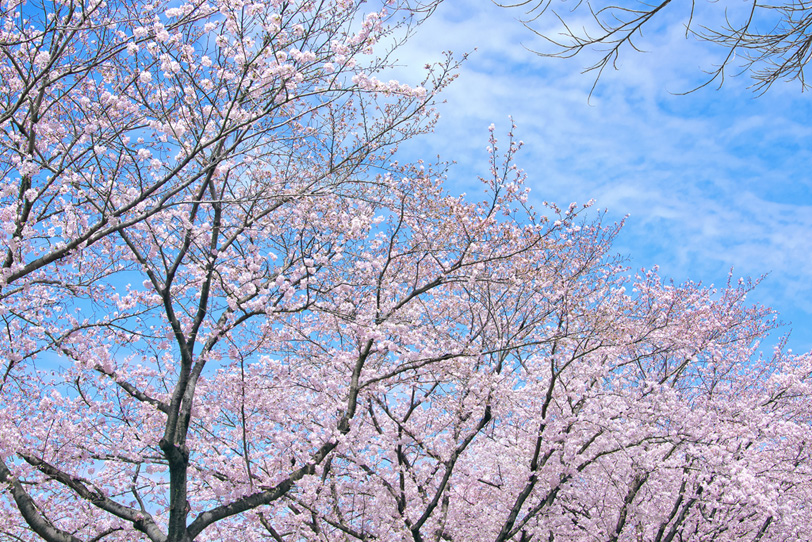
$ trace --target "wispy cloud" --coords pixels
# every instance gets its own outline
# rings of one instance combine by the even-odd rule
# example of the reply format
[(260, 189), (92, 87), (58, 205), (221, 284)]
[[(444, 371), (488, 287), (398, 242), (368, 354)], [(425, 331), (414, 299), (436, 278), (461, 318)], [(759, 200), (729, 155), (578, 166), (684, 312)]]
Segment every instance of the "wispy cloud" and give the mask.
[(485, 170), (487, 126), (494, 121), (504, 134), (511, 114), (519, 126), (518, 136), (527, 144), (517, 161), (527, 172), (536, 198), (566, 203), (594, 198), (616, 218), (631, 215), (616, 248), (631, 257), (632, 266), (659, 265), (666, 276), (722, 283), (733, 266), (737, 275), (769, 276), (752, 298), (774, 307), (794, 323), (793, 344), (798, 349), (812, 349), (812, 154), (812, 106), (796, 85), (778, 85), (762, 98), (754, 98), (744, 78), (729, 79), (720, 92), (708, 87), (682, 97), (673, 93), (688, 91), (705, 81), (701, 68), (710, 69), (719, 61), (719, 50), (686, 38), (677, 18), (642, 42), (652, 53), (623, 56), (621, 71), (607, 71), (589, 100), (592, 78), (579, 72), (585, 60), (565, 61), (540, 57), (527, 50), (539, 42), (512, 17), (512, 13), (482, 2), (455, 1), (444, 4), (400, 56), (405, 66), (419, 66), (448, 49), (462, 54), (477, 49), (463, 66), (459, 79), (448, 91), (436, 135), (413, 146), (411, 151), (442, 156), (459, 162), (451, 173), (452, 190), (471, 192), (477, 189), (476, 174)]

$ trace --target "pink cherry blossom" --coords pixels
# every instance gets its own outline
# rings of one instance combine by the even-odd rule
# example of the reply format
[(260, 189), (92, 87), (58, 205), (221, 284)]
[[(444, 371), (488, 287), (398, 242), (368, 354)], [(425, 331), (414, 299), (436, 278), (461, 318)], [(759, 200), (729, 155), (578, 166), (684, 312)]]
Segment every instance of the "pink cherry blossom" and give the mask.
[(773, 312), (745, 301), (755, 282), (732, 280), (720, 288), (670, 283), (651, 270), (631, 276), (611, 246), (620, 228), (587, 203), (532, 209), (517, 158), (521, 145), (511, 128), (501, 146), (492, 125), (480, 193), (456, 196), (444, 189), (444, 165), (397, 162), (397, 145), (432, 128), (434, 100), (454, 76), (458, 62), (450, 55), (419, 81), (390, 81), (393, 57), (377, 47), (433, 10), (410, 2), (388, 2), (385, 12), (364, 1), (204, 1), (140, 3), (110, 0), (82, 5), (30, 3), (3, 13), (1, 144), (4, 181), (0, 194), (3, 249), (0, 279), (0, 533), (7, 540), (188, 542), (209, 540), (548, 541), (802, 540), (808, 537), (812, 483), (810, 404), (812, 357), (778, 348), (761, 354), (760, 343), (777, 326)]

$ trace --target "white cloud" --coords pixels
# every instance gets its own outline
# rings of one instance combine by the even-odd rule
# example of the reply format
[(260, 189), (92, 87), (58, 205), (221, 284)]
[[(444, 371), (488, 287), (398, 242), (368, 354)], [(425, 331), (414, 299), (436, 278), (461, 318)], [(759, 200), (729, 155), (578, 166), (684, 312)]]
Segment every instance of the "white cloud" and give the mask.
[(617, 249), (632, 256), (633, 265), (660, 265), (665, 275), (722, 283), (730, 267), (736, 268), (736, 274), (758, 276), (769, 271), (770, 277), (752, 297), (766, 302), (795, 321), (794, 343), (808, 350), (812, 342), (807, 331), (812, 323), (812, 197), (812, 176), (809, 172), (812, 107), (795, 86), (778, 85), (762, 98), (754, 98), (744, 78), (728, 79), (720, 92), (708, 87), (682, 97), (671, 93), (693, 89), (705, 80), (700, 68), (712, 68), (720, 51), (686, 38), (678, 23), (646, 37), (651, 53), (623, 56), (621, 71), (606, 71), (591, 100), (587, 99), (593, 79), (579, 73), (583, 60), (564, 61), (539, 57), (521, 46), (533, 47), (535, 38), (505, 11), (486, 3), (457, 1), (444, 3), (400, 57), (406, 66), (421, 66), (444, 50), (467, 52), (477, 48), (461, 69), (460, 77), (445, 94), (448, 103), (439, 108), (442, 116), (436, 135), (409, 147), (410, 152), (441, 156), (459, 162), (451, 172), (451, 190), (471, 192), (477, 189), (476, 174), (485, 170), (487, 126), (496, 122), (498, 135), (509, 130), (507, 115), (513, 115), (519, 127), (518, 135), (526, 144), (517, 161), (527, 172), (536, 198), (566, 203), (596, 198), (599, 207), (609, 207), (614, 218), (631, 215)]

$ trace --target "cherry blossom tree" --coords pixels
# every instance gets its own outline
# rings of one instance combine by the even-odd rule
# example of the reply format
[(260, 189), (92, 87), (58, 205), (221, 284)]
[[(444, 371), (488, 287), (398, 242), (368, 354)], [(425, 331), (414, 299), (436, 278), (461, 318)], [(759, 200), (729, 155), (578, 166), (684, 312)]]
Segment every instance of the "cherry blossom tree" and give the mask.
[(501, 152), (492, 128), (481, 197), (456, 197), (444, 190), (442, 166), (396, 161), (397, 143), (431, 129), (433, 99), (453, 77), (454, 59), (428, 68), (424, 80), (407, 85), (389, 79), (396, 47), (434, 7), (410, 2), (376, 5), (349, 1), (247, 3), (230, 0), (217, 3), (6, 3), (2, 39), (4, 186), (2, 208), (5, 255), (1, 295), (0, 532), (8, 540), (86, 541), (319, 540), (516, 540), (783, 540), (804, 538), (810, 515), (810, 358), (777, 348), (770, 358), (759, 355), (760, 341), (775, 327), (771, 311), (745, 303), (753, 283), (734, 281), (717, 291), (698, 284), (670, 285), (651, 271), (631, 278), (610, 246), (619, 229), (587, 204), (532, 209), (515, 156), (520, 146), (511, 133)]

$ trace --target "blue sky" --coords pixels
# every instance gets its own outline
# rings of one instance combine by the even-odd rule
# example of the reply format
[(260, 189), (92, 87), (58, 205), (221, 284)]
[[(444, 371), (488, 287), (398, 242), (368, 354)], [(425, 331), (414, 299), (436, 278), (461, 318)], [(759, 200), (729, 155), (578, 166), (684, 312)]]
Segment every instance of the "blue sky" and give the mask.
[[(789, 346), (796, 351), (812, 350), (812, 133), (810, 93), (802, 93), (799, 83), (776, 84), (760, 98), (747, 88), (752, 82), (745, 76), (727, 78), (719, 91), (714, 84), (687, 95), (677, 95), (703, 83), (723, 51), (693, 39), (686, 40), (683, 25), (688, 13), (665, 13), (639, 42), (648, 52), (622, 55), (619, 71), (606, 71), (589, 99), (594, 77), (580, 71), (590, 63), (586, 56), (567, 60), (540, 57), (526, 49), (540, 49), (544, 44), (516, 20), (522, 12), (501, 9), (485, 1), (447, 0), (398, 56), (405, 68), (402, 79), (418, 80), (421, 65), (440, 58), (441, 51), (472, 52), (457, 80), (445, 94), (447, 102), (439, 108), (441, 118), (434, 135), (411, 144), (408, 151), (457, 161), (449, 176), (449, 190), (474, 194), (478, 189), (477, 173), (485, 171), (487, 128), (493, 121), (503, 137), (511, 126), (508, 116), (513, 116), (525, 145), (516, 162), (526, 171), (534, 199), (563, 203), (593, 199), (616, 221), (630, 215), (615, 248), (629, 258), (632, 269), (659, 265), (661, 274), (680, 282), (687, 279), (723, 285), (732, 266), (735, 277), (769, 275), (749, 299), (775, 308), (792, 331)], [(555, 19), (545, 17), (538, 25), (554, 32)], [(719, 12), (706, 14), (706, 24)]]

